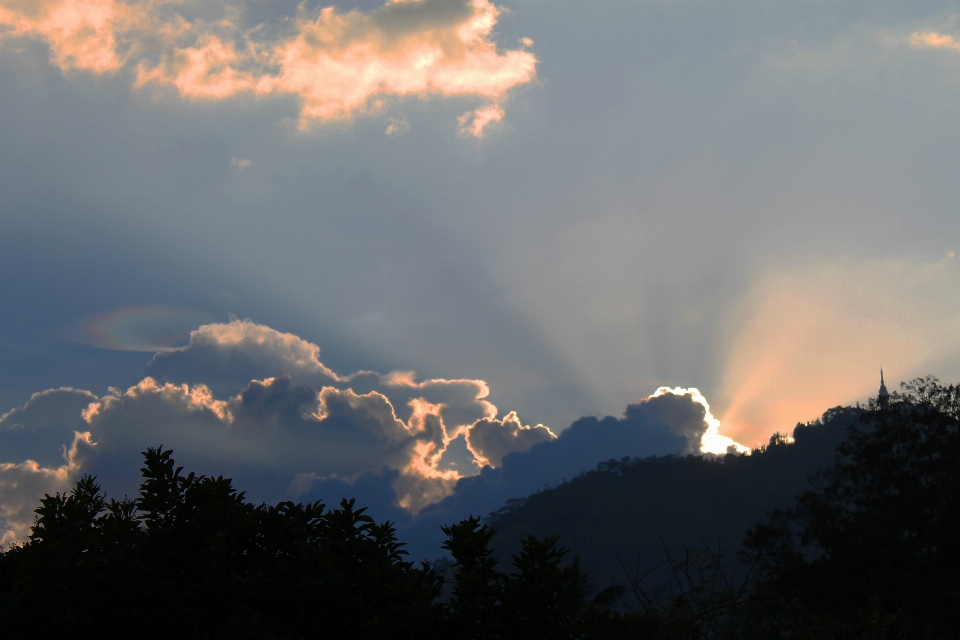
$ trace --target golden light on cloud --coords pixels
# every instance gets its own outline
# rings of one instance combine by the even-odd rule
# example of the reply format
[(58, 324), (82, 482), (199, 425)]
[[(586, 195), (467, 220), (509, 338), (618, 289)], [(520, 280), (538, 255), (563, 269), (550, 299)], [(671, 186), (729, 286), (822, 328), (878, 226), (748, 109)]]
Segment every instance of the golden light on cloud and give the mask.
[(879, 369), (882, 365), (890, 382), (925, 374), (954, 375), (960, 372), (955, 363), (960, 351), (960, 272), (949, 255), (938, 262), (909, 262), (902, 260), (826, 260), (775, 268), (757, 282), (730, 325), (737, 327), (730, 338), (727, 362), (715, 404), (720, 407), (724, 430), (739, 441), (755, 445), (766, 441), (773, 431), (790, 432), (797, 422), (813, 420), (829, 407), (865, 399), (875, 394), (879, 383)]
[(505, 114), (504, 110), (497, 104), (485, 105), (471, 112), (467, 112), (460, 117), (458, 121), (461, 126), (460, 131), (464, 134), (468, 134), (480, 137), (485, 128), (490, 124), (496, 122), (500, 122)]
[(51, 62), (65, 71), (113, 72), (125, 67), (135, 69), (135, 88), (169, 88), (185, 99), (221, 100), (241, 95), (258, 96), (292, 95), (299, 99), (301, 129), (316, 123), (382, 112), (391, 98), (472, 97), (483, 102), (460, 117), (461, 132), (480, 137), (488, 125), (504, 119), (503, 104), (510, 90), (535, 79), (537, 57), (526, 50), (533, 42), (523, 38), (518, 49), (501, 51), (490, 37), (501, 12), (490, 0), (394, 0), (368, 13), (326, 7), (314, 13), (301, 6), (295, 18), (273, 24), (241, 28), (242, 9), (227, 3), (217, 3), (223, 14), (219, 20), (189, 19), (187, 9), (199, 7), (198, 0), (48, 0), (44, 2), (0, 0), (0, 35), (39, 38), (51, 47)]
[(915, 47), (926, 47), (952, 50), (960, 52), (960, 42), (957, 42), (950, 34), (942, 34), (934, 32), (928, 32), (924, 33), (916, 32), (910, 35), (910, 44)]
[(120, 45), (117, 39), (117, 30), (127, 30), (121, 26), (129, 20), (132, 9), (116, 0), (4, 0), (0, 5), (0, 33), (9, 36), (39, 36), (50, 45), (52, 62), (63, 69), (76, 68), (99, 72), (113, 71), (121, 67), (123, 62), (117, 51)]

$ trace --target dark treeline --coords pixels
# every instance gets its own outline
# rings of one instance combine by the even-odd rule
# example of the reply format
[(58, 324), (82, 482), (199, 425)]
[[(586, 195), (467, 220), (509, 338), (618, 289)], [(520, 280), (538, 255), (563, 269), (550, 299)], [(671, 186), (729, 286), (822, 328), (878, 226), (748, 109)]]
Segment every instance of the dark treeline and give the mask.
[(493, 516), (498, 531), (474, 518), (444, 527), (451, 568), (409, 562), (390, 523), (377, 524), (350, 500), (330, 510), (321, 503), (252, 506), (228, 479), (184, 474), (166, 450), (144, 452), (143, 482), (136, 500), (107, 500), (92, 477), (82, 477), (70, 493), (43, 498), (29, 541), (0, 554), (0, 629), (10, 638), (67, 632), (91, 637), (284, 638), (958, 638), (960, 624), (960, 389), (927, 378), (913, 381), (880, 405), (830, 410), (821, 422), (796, 428), (794, 444), (779, 436), (751, 456), (675, 457), (602, 463), (597, 470), (508, 506)]
[(66, 633), (82, 637), (247, 638), (524, 638), (617, 637), (641, 626), (641, 620), (608, 611), (612, 591), (588, 600), (586, 576), (554, 538), (525, 537), (508, 573), (500, 571), (489, 544), (494, 531), (474, 517), (445, 528), (445, 548), (453, 557), (455, 574), (445, 596), (444, 574), (427, 563), (409, 563), (390, 523), (377, 524), (350, 500), (331, 510), (320, 503), (252, 506), (225, 478), (183, 474), (168, 450), (150, 449), (144, 453), (143, 481), (137, 499), (107, 500), (92, 476), (82, 476), (71, 492), (43, 498), (28, 542), (0, 554), (0, 628), (4, 638), (24, 638)]

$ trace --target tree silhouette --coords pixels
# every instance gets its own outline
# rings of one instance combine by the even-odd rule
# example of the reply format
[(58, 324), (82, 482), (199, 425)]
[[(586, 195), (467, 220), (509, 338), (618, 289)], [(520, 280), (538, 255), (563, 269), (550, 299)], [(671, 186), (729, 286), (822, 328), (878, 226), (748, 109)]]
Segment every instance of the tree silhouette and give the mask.
[(451, 599), (442, 602), (443, 577), (428, 563), (410, 564), (390, 522), (378, 524), (350, 499), (329, 510), (321, 503), (252, 506), (227, 478), (185, 474), (163, 447), (144, 451), (143, 481), (137, 499), (107, 500), (93, 476), (82, 476), (70, 492), (42, 498), (29, 541), (0, 554), (0, 628), (7, 639), (68, 632), (86, 637), (281, 638), (544, 638), (614, 638), (632, 622), (605, 609), (611, 594), (589, 603), (586, 598), (586, 580), (576, 560), (565, 562), (568, 551), (558, 546), (558, 537), (524, 539), (510, 574), (498, 572), (490, 543), (494, 531), (474, 517), (444, 528), (448, 537), (445, 546), (457, 561)]
[(452, 597), (449, 606), (449, 629), (455, 638), (512, 639), (535, 638), (545, 640), (581, 638), (605, 638), (636, 637), (638, 618), (622, 616), (609, 610), (618, 590), (609, 587), (591, 600), (587, 598), (587, 579), (576, 558), (569, 562), (565, 561), (569, 551), (559, 546), (559, 536), (540, 538), (531, 535), (521, 540), (521, 552), (512, 555), (513, 572), (501, 573), (489, 543), (496, 532), (492, 527), (480, 524), (480, 518), (472, 517), (442, 529), (448, 538), (442, 545), (454, 557), (456, 572)]
[(455, 562), (456, 573), (454, 579), (453, 594), (450, 604), (452, 628), (460, 639), (500, 637), (500, 607), (503, 597), (503, 574), (496, 570), (497, 563), (489, 544), (496, 531), (487, 525), (480, 525), (480, 517), (471, 517), (456, 524), (441, 527), (447, 538), (441, 546), (450, 552)]
[(926, 376), (902, 385), (904, 392), (891, 394), (886, 404), (871, 403), (840, 448), (839, 462), (814, 478), (813, 488), (800, 495), (794, 508), (777, 512), (747, 535), (747, 546), (767, 564), (767, 577), (759, 597), (769, 597), (778, 611), (772, 624), (788, 630), (841, 628), (875, 636), (899, 634), (954, 638), (960, 626), (960, 450), (960, 388)]
[(320, 503), (252, 506), (225, 478), (183, 474), (166, 449), (144, 451), (143, 482), (137, 500), (107, 501), (93, 477), (83, 476), (68, 494), (43, 497), (29, 541), (0, 555), (0, 626), (8, 638), (66, 631), (92, 637), (280, 637), (379, 638), (428, 637), (442, 608), (436, 603), (442, 580), (428, 564), (415, 567), (406, 560), (391, 523), (377, 524), (350, 500), (329, 511)]

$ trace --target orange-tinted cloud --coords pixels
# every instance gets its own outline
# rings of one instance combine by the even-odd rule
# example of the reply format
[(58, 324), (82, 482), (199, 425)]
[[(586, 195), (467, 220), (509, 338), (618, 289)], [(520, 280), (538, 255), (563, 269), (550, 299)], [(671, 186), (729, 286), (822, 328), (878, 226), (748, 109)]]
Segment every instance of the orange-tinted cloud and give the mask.
[(536, 57), (526, 49), (500, 50), (490, 36), (501, 12), (490, 0), (394, 0), (368, 13), (325, 8), (313, 13), (301, 7), (296, 18), (278, 24), (241, 28), (242, 10), (221, 2), (222, 18), (208, 21), (185, 17), (198, 0), (48, 0), (40, 2), (0, 0), (0, 27), (6, 36), (40, 38), (51, 46), (51, 62), (64, 70), (79, 69), (103, 74), (127, 66), (136, 69), (135, 87), (168, 87), (184, 98), (217, 100), (243, 95), (293, 95), (299, 99), (301, 128), (320, 122), (382, 112), (390, 98), (471, 97), (483, 102), (460, 117), (461, 131), (480, 137), (488, 124), (501, 121), (504, 115), (502, 105), (510, 89), (531, 82), (536, 74)]
[(460, 133), (473, 135), (477, 137), (481, 137), (484, 130), (489, 124), (501, 121), (505, 114), (504, 109), (497, 104), (491, 104), (482, 106), (461, 116), (458, 121), (461, 126)]
[(771, 269), (740, 304), (740, 315), (732, 320), (733, 331), (719, 394), (715, 399), (726, 433), (751, 446), (766, 442), (772, 432), (790, 433), (797, 422), (813, 420), (835, 405), (852, 403), (876, 394), (879, 383), (879, 367), (884, 367), (888, 383), (930, 373), (946, 377), (960, 373), (954, 363), (960, 351), (960, 271), (949, 257), (934, 263), (915, 263), (899, 260), (822, 260)]
[(910, 36), (910, 44), (915, 47), (926, 47), (952, 50), (960, 52), (960, 42), (957, 42), (950, 34), (942, 34), (934, 32), (928, 32), (924, 33), (916, 32)]
[(123, 65), (123, 58), (120, 52), (125, 46), (120, 35), (129, 30), (129, 23), (134, 20), (139, 10), (138, 6), (120, 3), (116, 0), (4, 0), (0, 5), (0, 27), (5, 35), (40, 37), (49, 44), (51, 51), (51, 62), (63, 69), (77, 68), (98, 72), (114, 71)]
[(20, 463), (0, 463), (0, 548), (7, 547), (11, 544), (25, 541), (36, 518), (34, 510), (39, 498), (44, 494), (65, 493), (79, 474), (83, 450), (93, 447), (90, 432), (75, 432), (72, 445), (64, 450), (64, 463), (56, 467), (45, 467), (30, 458)]

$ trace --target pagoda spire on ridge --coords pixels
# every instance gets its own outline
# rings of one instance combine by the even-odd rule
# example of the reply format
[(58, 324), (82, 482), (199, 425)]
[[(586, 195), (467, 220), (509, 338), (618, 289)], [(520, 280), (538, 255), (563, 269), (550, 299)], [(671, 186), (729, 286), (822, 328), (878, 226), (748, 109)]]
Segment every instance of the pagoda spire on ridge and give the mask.
[(878, 393), (878, 402), (881, 408), (886, 408), (889, 400), (889, 395), (885, 386), (882, 367), (881, 367), (880, 371), (881, 375), (881, 382), (880, 387)]

